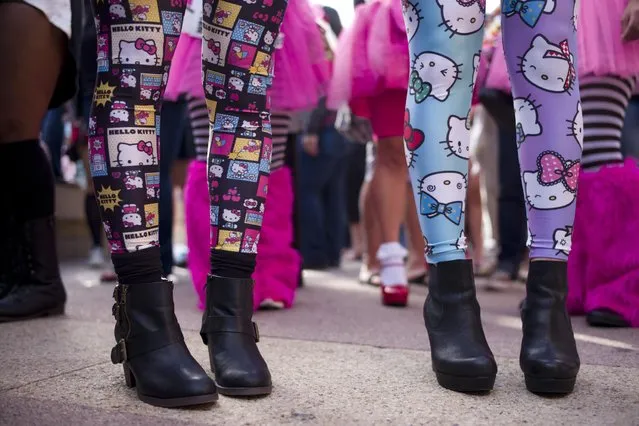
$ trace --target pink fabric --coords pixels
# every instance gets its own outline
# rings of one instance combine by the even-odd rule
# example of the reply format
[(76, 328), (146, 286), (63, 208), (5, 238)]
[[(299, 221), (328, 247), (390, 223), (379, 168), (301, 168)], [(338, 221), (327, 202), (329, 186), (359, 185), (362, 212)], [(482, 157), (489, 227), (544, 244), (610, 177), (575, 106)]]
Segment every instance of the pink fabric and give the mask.
[(195, 38), (187, 34), (181, 34), (174, 55), (163, 99), (175, 101), (182, 94), (187, 94), (193, 97), (204, 98), (204, 92), (202, 87), (201, 54), (201, 39)]
[[(292, 223), (293, 205), (292, 178), (289, 170), (285, 166), (271, 174), (269, 181), (269, 192), (259, 244), (256, 269), (253, 277), (255, 281), (254, 294), (254, 308), (257, 309), (262, 301), (268, 298), (283, 302), (288, 309), (293, 304), (301, 266), (301, 256), (292, 248), (293, 236), (293, 228)], [(205, 291), (206, 279), (210, 269), (209, 250), (209, 201), (206, 163), (194, 160), (189, 166), (185, 188), (185, 209), (188, 249), (188, 264), (194, 288), (198, 296), (198, 308), (204, 310), (206, 298)]]
[(396, 90), (387, 90), (374, 98), (369, 98), (368, 111), (370, 115), (364, 116), (370, 119), (374, 134), (380, 139), (395, 137), (402, 137), (404, 129), (404, 118), (407, 90)]
[(592, 0), (581, 0), (578, 15), (578, 59), (580, 75), (594, 74), (599, 75), (613, 74), (623, 76), (630, 76), (639, 74), (639, 42), (623, 43), (621, 39), (621, 17), (629, 0), (607, 0), (603, 2)]
[(569, 288), (567, 305), (570, 313), (576, 315), (602, 308), (609, 309), (621, 315), (634, 327), (639, 327), (639, 255), (637, 251), (639, 240), (639, 223), (636, 219), (639, 214), (639, 199), (636, 194), (639, 183), (639, 169), (633, 160), (628, 160), (623, 167), (606, 167), (594, 173), (582, 172), (579, 179), (579, 191), (572, 244), (572, 250), (568, 263), (568, 274)]
[[(343, 31), (339, 40), (327, 102), (329, 108), (335, 109), (358, 98), (375, 97), (388, 90), (407, 90), (409, 63), (408, 43), (401, 10), (401, 2), (397, 0), (373, 0), (375, 1), (358, 6), (354, 23), (351, 27)], [(390, 62), (387, 58), (394, 58)]]
[(491, 89), (499, 90), (507, 93), (511, 93), (511, 87), (501, 36), (499, 36), (496, 41), (495, 47), (490, 64), (489, 68), (487, 71), (485, 87)]
[(315, 107), (320, 97), (326, 94), (331, 74), (330, 63), (326, 55), (324, 42), (316, 22), (315, 13), (308, 0), (295, 0), (289, 1), (285, 17), (280, 30), (284, 36), (282, 48), (275, 51), (274, 66), (274, 73), (275, 77), (270, 92), (272, 106), (274, 110), (285, 111), (311, 109)]

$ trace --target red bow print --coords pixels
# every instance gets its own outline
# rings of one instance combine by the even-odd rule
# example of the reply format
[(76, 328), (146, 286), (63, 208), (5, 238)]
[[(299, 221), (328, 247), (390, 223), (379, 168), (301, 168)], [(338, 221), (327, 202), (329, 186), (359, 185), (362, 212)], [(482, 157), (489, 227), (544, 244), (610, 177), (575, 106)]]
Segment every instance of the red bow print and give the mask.
[(153, 147), (151, 142), (149, 141), (139, 141), (137, 145), (137, 149), (141, 152), (145, 152), (147, 155), (152, 156), (153, 154)]
[(541, 172), (538, 178), (541, 185), (552, 185), (560, 181), (563, 183), (567, 190), (571, 192), (576, 192), (580, 168), (580, 162), (567, 161), (559, 154), (552, 151), (545, 151), (538, 157), (538, 166)]
[(151, 55), (155, 55), (157, 51), (157, 49), (153, 41), (154, 40), (145, 40), (141, 38), (138, 38), (135, 43), (135, 48), (139, 50), (143, 50)]
[(269, 15), (265, 13), (262, 13), (256, 12), (253, 16), (254, 19), (258, 20), (262, 20), (263, 22), (267, 22), (269, 18)]
[(410, 111), (406, 108), (404, 119), (404, 132), (403, 136), (406, 144), (407, 149), (411, 152), (417, 150), (421, 146), (424, 141), (425, 137), (424, 133), (418, 129), (414, 129), (410, 123)]
[(561, 53), (551, 50), (547, 51), (544, 56), (545, 58), (548, 57), (563, 59), (568, 62), (569, 67), (565, 81), (564, 85), (564, 89), (567, 90), (571, 87), (576, 77), (576, 73), (570, 52), (568, 42), (569, 41), (565, 40), (560, 42), (559, 46), (561, 49)]
[(209, 48), (214, 54), (219, 55), (221, 50), (220, 48), (220, 44), (219, 43), (214, 41), (215, 40), (209, 40), (207, 43), (207, 44)]

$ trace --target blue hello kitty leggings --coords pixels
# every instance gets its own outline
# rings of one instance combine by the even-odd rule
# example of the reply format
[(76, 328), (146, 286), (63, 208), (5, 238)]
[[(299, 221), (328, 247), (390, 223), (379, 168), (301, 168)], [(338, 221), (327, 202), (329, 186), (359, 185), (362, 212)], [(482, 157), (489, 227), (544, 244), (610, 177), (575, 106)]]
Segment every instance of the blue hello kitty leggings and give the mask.
[[(427, 258), (430, 263), (465, 259), (464, 219), (469, 155), (469, 112), (473, 87), (478, 68), (485, 15), (485, 0), (402, 0), (411, 56), (409, 90), (405, 114), (405, 144), (409, 169), (422, 229), (427, 245)], [(502, 19), (504, 46), (513, 92), (517, 131), (517, 143), (528, 215), (529, 243), (532, 258), (567, 259), (570, 248), (582, 144), (582, 120), (576, 68), (575, 0), (502, 0)]]

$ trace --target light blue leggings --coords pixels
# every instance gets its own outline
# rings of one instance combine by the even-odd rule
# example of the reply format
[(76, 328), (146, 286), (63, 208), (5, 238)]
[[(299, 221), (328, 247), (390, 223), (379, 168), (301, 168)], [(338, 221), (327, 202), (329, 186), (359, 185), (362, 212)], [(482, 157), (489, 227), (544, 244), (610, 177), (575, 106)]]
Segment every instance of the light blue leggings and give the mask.
[[(406, 150), (411, 178), (422, 229), (427, 245), (427, 260), (432, 263), (466, 258), (464, 224), (468, 167), (470, 126), (468, 120), (474, 80), (478, 70), (485, 12), (485, 0), (401, 0), (412, 58), (405, 122)], [(569, 253), (582, 144), (582, 122), (577, 77), (575, 71), (576, 57), (575, 0), (504, 0), (502, 6), (504, 46), (512, 85), (517, 124), (519, 159), (527, 204), (531, 257), (565, 259)]]

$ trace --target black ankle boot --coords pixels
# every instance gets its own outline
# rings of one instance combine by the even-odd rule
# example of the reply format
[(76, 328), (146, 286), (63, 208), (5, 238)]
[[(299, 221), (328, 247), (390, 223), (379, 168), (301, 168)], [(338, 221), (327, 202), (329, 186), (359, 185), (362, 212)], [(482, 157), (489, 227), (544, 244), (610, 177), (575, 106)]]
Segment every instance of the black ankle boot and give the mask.
[(6, 253), (4, 245), (0, 256), (12, 259), (6, 264), (10, 265), (11, 270), (2, 274), (6, 283), (3, 287), (4, 297), (0, 299), (0, 322), (17, 321), (51, 315), (63, 314), (66, 301), (66, 293), (60, 275), (56, 247), (54, 220), (53, 216), (31, 220), (15, 225), (12, 241), (14, 246), (9, 248), (10, 252)]
[(526, 387), (533, 393), (569, 393), (573, 390), (579, 369), (580, 363), (570, 319), (566, 306), (567, 284), (567, 263), (551, 261), (531, 261), (526, 287), (527, 293), (521, 311), (523, 331), (520, 359), (520, 364), (525, 376)]
[(123, 363), (125, 380), (128, 387), (137, 387), (137, 393), (140, 400), (151, 405), (170, 408), (212, 403), (218, 399), (215, 384), (189, 352), (174, 312), (173, 293), (173, 285), (169, 280), (158, 282), (116, 286), (113, 295), (116, 302), (113, 306), (113, 314), (116, 319), (115, 336), (117, 343), (110, 353), (113, 364)]
[(460, 392), (479, 392), (488, 391), (493, 388), (497, 370), (495, 359), (487, 343), (482, 327), (480, 315), (480, 307), (476, 298), (472, 262), (471, 260), (456, 260), (429, 265), (429, 293), (424, 305), (424, 320), (429, 336), (433, 369), (440, 385), (448, 389)]
[(258, 325), (252, 322), (253, 306), (253, 280), (209, 276), (206, 285), (207, 301), (201, 332), (203, 342), (208, 346), (211, 368), (215, 375), (216, 383), (221, 394), (231, 396), (249, 396), (269, 394), (272, 390), (271, 377), (266, 363), (255, 344), (259, 341)]

